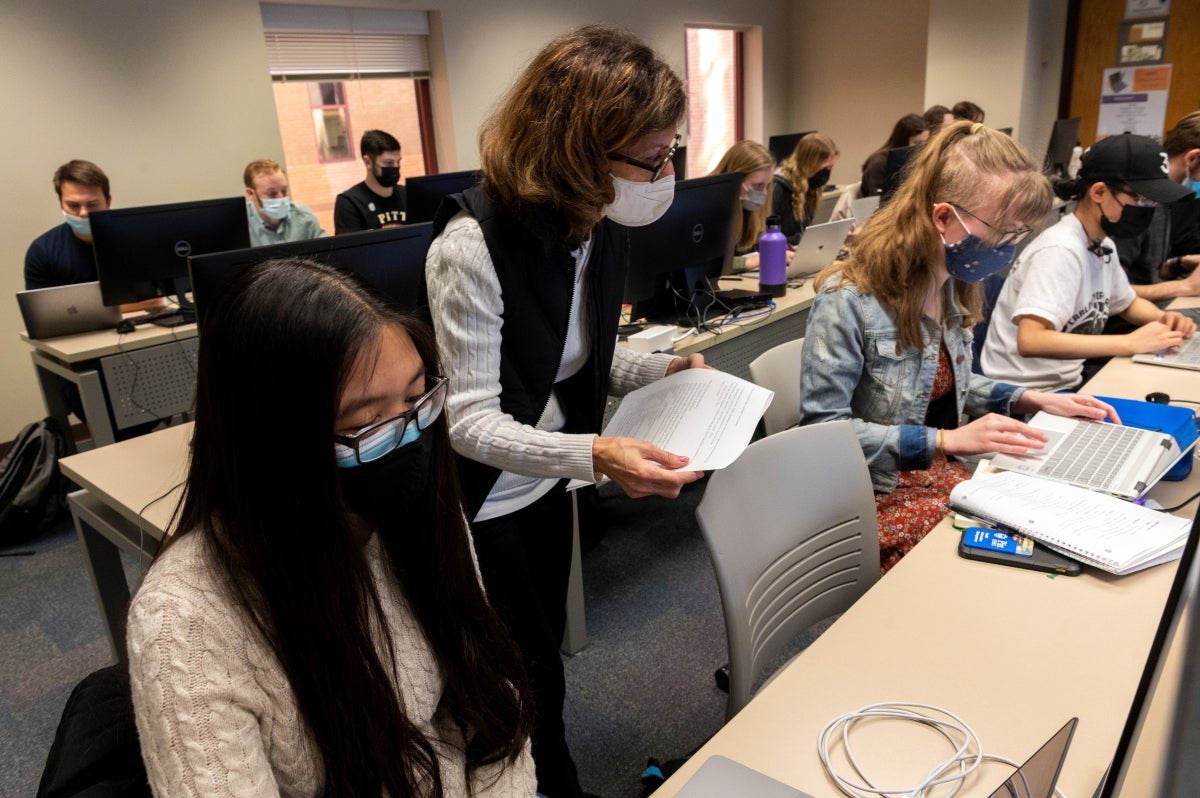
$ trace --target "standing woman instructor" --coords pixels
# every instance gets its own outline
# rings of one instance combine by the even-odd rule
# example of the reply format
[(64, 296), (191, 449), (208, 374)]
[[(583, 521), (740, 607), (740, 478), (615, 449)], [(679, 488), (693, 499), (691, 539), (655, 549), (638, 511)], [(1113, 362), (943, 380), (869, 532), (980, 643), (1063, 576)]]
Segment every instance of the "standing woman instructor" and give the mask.
[(533, 750), (540, 792), (552, 798), (582, 794), (566, 743), (562, 715), (565, 686), (559, 650), (565, 626), (565, 602), (572, 545), (570, 500), (564, 489), (567, 479), (609, 477), (631, 496), (677, 496), (682, 486), (702, 476), (685, 468), (687, 459), (638, 440), (598, 436), (607, 395), (620, 395), (681, 369), (703, 366), (702, 356), (640, 355), (615, 346), (628, 254), (628, 227), (650, 224), (665, 212), (673, 198), (674, 176), (671, 160), (686, 105), (681, 79), (653, 51), (625, 30), (589, 25), (558, 38), (537, 54), (480, 132), (482, 184), (445, 202), (437, 217), (427, 267), (429, 298), (441, 354), (451, 379), (446, 408), (481, 570), (488, 594), (527, 658), (536, 705)]

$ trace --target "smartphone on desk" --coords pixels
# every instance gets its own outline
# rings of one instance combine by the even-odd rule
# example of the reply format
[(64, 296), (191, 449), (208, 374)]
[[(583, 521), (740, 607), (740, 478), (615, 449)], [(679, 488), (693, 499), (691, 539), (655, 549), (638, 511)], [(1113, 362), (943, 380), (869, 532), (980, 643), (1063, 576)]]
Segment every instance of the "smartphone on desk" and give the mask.
[(1081, 566), (1079, 562), (1038, 544), (1028, 537), (983, 527), (972, 526), (963, 530), (958, 549), (959, 554), (962, 558), (1013, 566), (1038, 571), (1077, 577), (1081, 572)]

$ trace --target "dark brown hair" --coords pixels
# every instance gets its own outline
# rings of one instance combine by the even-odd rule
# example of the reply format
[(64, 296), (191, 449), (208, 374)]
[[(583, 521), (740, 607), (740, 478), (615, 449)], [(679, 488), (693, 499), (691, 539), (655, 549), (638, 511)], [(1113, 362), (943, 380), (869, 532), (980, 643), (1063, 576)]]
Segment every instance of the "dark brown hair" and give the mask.
[(53, 183), (56, 193), (61, 201), (62, 193), (62, 184), (67, 181), (87, 186), (100, 188), (106, 200), (111, 200), (109, 179), (103, 171), (95, 164), (89, 161), (76, 159), (65, 163), (57, 169), (53, 178)]

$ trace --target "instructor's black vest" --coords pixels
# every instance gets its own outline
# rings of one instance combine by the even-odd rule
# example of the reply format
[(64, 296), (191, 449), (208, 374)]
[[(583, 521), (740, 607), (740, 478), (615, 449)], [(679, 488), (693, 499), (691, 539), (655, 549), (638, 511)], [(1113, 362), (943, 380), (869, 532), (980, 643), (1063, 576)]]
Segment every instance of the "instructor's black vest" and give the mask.
[[(433, 236), (439, 236), (451, 218), (462, 208), (478, 221), (497, 275), (503, 299), (500, 353), (501, 409), (521, 423), (535, 427), (555, 390), (566, 417), (565, 433), (598, 433), (601, 428), (615, 346), (628, 257), (628, 229), (605, 218), (592, 232), (590, 256), (585, 274), (588, 332), (590, 351), (588, 361), (575, 375), (554, 386), (566, 341), (576, 266), (565, 241), (547, 243), (529, 234), (512, 214), (496, 208), (478, 185), (443, 202), (434, 221)], [(468, 518), (474, 518), (500, 474), (500, 469), (461, 456), (457, 458)]]

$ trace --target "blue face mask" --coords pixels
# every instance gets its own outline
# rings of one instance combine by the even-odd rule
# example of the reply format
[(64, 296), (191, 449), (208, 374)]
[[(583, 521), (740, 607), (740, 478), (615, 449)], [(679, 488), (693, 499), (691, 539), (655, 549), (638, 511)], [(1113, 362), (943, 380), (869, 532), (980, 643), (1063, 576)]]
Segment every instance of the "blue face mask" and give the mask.
[(1194, 195), (1198, 198), (1200, 198), (1200, 181), (1194, 180), (1189, 177), (1186, 177), (1183, 183), (1183, 185), (1193, 191)]
[(1016, 246), (993, 247), (984, 243), (974, 234), (969, 233), (964, 239), (953, 244), (947, 244), (943, 238), (947, 269), (952, 277), (964, 282), (974, 283), (979, 282), (1002, 270), (1012, 263), (1015, 256)]
[(90, 219), (85, 217), (72, 216), (64, 211), (63, 214), (68, 225), (74, 232), (80, 235), (91, 236), (90, 223)]

